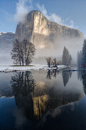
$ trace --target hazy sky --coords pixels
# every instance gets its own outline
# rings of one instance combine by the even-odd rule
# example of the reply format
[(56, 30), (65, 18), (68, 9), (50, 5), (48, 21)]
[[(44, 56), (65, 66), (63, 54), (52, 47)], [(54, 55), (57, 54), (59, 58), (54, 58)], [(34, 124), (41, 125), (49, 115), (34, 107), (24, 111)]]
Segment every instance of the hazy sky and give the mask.
[(50, 20), (58, 23), (64, 25), (74, 28), (76, 28), (83, 32), (86, 37), (86, 0), (0, 0), (0, 32), (11, 32), (9, 31), (15, 32), (17, 24), (19, 21), (23, 21), (22, 20), (27, 13), (32, 10), (39, 10), (41, 12)]

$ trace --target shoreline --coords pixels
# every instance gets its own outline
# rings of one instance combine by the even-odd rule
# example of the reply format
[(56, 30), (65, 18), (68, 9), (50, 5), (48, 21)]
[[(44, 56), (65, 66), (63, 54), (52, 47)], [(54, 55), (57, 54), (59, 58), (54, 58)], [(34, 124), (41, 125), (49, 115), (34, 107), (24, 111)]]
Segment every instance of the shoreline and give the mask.
[(47, 65), (39, 65), (33, 64), (35, 65), (25, 66), (16, 66), (12, 65), (14, 66), (10, 65), (1, 65), (0, 68), (0, 72), (11, 72), (22, 71), (35, 70), (48, 70), (57, 69), (57, 70), (62, 69), (67, 67), (64, 65), (57, 65), (58, 69), (56, 67), (49, 68)]

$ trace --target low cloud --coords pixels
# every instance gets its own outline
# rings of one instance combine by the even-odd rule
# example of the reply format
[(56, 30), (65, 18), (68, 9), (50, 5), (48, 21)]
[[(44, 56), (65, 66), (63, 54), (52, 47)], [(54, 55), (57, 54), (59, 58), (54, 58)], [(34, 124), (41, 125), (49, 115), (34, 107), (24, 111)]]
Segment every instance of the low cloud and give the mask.
[(25, 18), (28, 12), (32, 10), (33, 6), (32, 8), (32, 1), (31, 0), (27, 1), (29, 0), (19, 0), (19, 1), (16, 5), (16, 14), (14, 16), (14, 20), (18, 23), (19, 22), (23, 22), (24, 24)]
[[(32, 0), (19, 0), (19, 1), (16, 5), (16, 14), (14, 14), (14, 20), (18, 23), (19, 22), (23, 22), (24, 23), (25, 22), (25, 18), (29, 11), (30, 12), (32, 10), (33, 10)], [(48, 13), (44, 5), (36, 4), (36, 7), (42, 12), (44, 16), (48, 18), (49, 20), (57, 23), (63, 25), (73, 28), (77, 28), (79, 27), (75, 27), (74, 22), (73, 20), (69, 20), (69, 18), (64, 19), (60, 18), (62, 17), (54, 13), (48, 14)]]
[[(71, 20), (70, 21), (69, 20), (69, 18), (65, 19), (65, 20), (61, 18), (61, 16), (54, 14), (56, 13), (48, 14), (46, 9), (45, 9), (44, 5), (41, 6), (40, 4), (36, 4), (37, 8), (42, 12), (44, 16), (48, 18), (49, 20), (57, 23), (63, 25), (73, 28), (78, 28), (74, 26), (74, 22), (75, 21)], [(69, 22), (69, 24), (66, 24), (66, 23), (68, 20)]]
[(64, 19), (63, 21), (62, 18), (54, 13), (53, 13), (49, 15), (48, 15), (47, 11), (44, 6), (45, 5), (40, 6), (42, 5), (37, 4), (37, 8), (42, 12), (44, 16), (48, 18), (48, 19), (57, 23), (62, 24), (64, 23)]

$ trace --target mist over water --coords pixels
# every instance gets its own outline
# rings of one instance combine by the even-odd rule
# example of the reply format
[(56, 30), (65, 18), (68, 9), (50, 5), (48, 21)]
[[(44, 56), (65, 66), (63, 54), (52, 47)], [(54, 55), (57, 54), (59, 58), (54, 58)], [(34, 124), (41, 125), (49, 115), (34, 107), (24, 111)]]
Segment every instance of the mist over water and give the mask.
[[(55, 41), (55, 42), (51, 44), (53, 44), (52, 47), (37, 48), (36, 51), (36, 55), (33, 57), (37, 57), (35, 58), (40, 57), (56, 57), (58, 61), (63, 59), (62, 58), (62, 57), (64, 46), (67, 48), (72, 57), (72, 63), (75, 63), (76, 65), (77, 61), (77, 55), (78, 51), (81, 51), (82, 49), (84, 38), (68, 38), (62, 39), (63, 38), (56, 40)], [(44, 62), (45, 64), (45, 61)]]
[(11, 53), (12, 47), (7, 49), (6, 50), (4, 46), (4, 49), (0, 49), (0, 65), (9, 65), (13, 64), (13, 60), (11, 58)]
[[(85, 79), (86, 81), (86, 73), (85, 73), (81, 71), (80, 75), (77, 71), (75, 72), (65, 72), (65, 70), (60, 71), (56, 70), (51, 70), (45, 71), (39, 70), (41, 71), (37, 71), (31, 70), (33, 71), (24, 71), (5, 73), (0, 73), (0, 80), (1, 78), (0, 85), (0, 117), (1, 115), (0, 122), (0, 129), (11, 129), (16, 128), (14, 129), (20, 130), (22, 127), (22, 130), (28, 129), (37, 130), (43, 129), (44, 130), (50, 129), (54, 129), (56, 130), (60, 128), (60, 130), (67, 129), (74, 130), (72, 129), (76, 127), (85, 130), (86, 127), (85, 122), (86, 116), (85, 118), (86, 111), (85, 104), (86, 98), (85, 93), (86, 95), (86, 84)], [(72, 124), (70, 123), (73, 122)]]

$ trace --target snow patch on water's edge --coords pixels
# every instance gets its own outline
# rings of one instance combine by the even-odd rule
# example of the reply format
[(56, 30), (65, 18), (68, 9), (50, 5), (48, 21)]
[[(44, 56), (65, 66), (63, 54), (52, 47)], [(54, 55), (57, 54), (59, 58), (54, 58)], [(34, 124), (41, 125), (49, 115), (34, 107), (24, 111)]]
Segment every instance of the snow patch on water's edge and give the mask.
[(16, 66), (4, 65), (0, 65), (0, 69), (1, 73), (2, 71), (6, 72), (17, 71), (21, 71), (34, 70), (46, 70), (51, 69), (49, 70), (53, 69), (57, 69), (58, 67), (58, 69), (62, 69), (67, 67), (64, 65), (58, 65), (57, 68), (55, 67), (51, 68), (50, 68), (46, 65), (35, 64), (31, 66)]

